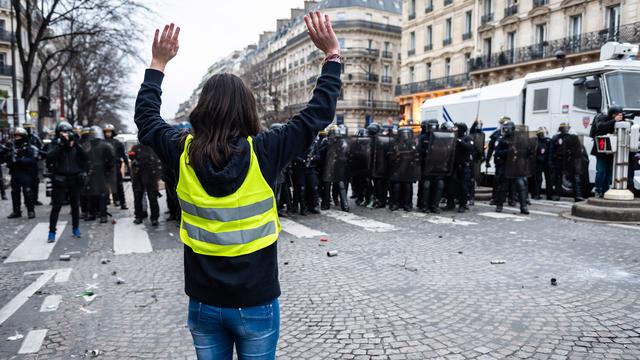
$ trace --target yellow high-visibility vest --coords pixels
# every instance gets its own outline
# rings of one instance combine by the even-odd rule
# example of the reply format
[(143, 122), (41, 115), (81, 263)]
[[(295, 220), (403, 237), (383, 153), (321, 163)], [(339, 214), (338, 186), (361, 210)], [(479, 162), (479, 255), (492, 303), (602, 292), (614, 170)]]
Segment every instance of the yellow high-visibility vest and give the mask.
[(179, 175), (177, 190), (182, 215), (180, 231), (180, 239), (195, 252), (202, 255), (232, 257), (249, 254), (269, 246), (276, 241), (281, 230), (274, 193), (262, 174), (253, 146), (251, 137), (247, 137), (250, 147), (250, 165), (245, 180), (235, 193), (222, 197), (214, 197), (209, 195), (202, 186), (189, 162), (188, 150), (193, 138), (189, 134), (185, 141), (184, 150), (180, 158)]

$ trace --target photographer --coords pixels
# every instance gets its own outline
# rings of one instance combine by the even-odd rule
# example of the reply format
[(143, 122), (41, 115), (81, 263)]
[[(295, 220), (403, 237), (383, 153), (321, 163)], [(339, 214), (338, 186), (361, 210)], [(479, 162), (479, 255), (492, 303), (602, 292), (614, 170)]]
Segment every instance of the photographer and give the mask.
[(47, 154), (47, 166), (51, 175), (52, 183), (52, 207), (50, 215), (50, 221), (48, 238), (48, 242), (54, 242), (56, 235), (56, 227), (60, 210), (65, 199), (69, 198), (71, 207), (73, 236), (79, 238), (81, 235), (79, 228), (79, 208), (80, 190), (84, 184), (86, 178), (87, 166), (87, 156), (85, 152), (78, 144), (78, 138), (74, 133), (71, 125), (67, 122), (61, 122), (56, 129), (56, 137), (51, 143), (49, 152)]
[[(600, 153), (596, 150), (596, 141), (590, 153), (596, 157), (596, 175), (594, 191), (596, 197), (603, 197), (610, 187), (612, 183), (613, 171), (613, 155)], [(615, 130), (615, 123), (625, 120), (623, 110), (620, 106), (611, 106), (608, 111), (608, 115), (600, 114), (596, 115), (590, 136), (594, 139), (598, 136), (613, 134)]]

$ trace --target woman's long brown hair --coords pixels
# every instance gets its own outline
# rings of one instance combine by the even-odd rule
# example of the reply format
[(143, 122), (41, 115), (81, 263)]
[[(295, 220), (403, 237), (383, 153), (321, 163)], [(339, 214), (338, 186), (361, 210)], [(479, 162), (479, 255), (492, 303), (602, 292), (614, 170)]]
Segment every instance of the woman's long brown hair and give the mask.
[(191, 164), (194, 168), (203, 169), (210, 160), (216, 168), (223, 168), (233, 155), (239, 152), (240, 148), (235, 145), (233, 141), (239, 137), (255, 136), (260, 130), (255, 98), (252, 92), (239, 77), (231, 74), (218, 74), (211, 77), (204, 85), (197, 105), (190, 115), (190, 120), (193, 130), (193, 139), (188, 152)]

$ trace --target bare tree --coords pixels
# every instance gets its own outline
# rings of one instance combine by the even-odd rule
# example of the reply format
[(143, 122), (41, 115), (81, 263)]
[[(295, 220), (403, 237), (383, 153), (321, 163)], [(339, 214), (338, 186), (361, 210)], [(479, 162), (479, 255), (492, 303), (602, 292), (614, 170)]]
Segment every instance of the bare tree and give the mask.
[[(135, 39), (135, 14), (148, 9), (134, 0), (10, 0), (14, 12), (17, 30), (15, 36), (20, 64), (23, 70), (23, 86), (21, 95), (27, 108), (31, 100), (38, 92), (41, 85), (51, 86), (78, 52), (76, 48), (76, 38), (106, 34), (123, 37), (133, 34)], [(129, 40), (124, 44), (132, 44)]]
[(259, 113), (263, 119), (268, 125), (278, 121), (282, 101), (281, 99), (282, 89), (279, 88), (280, 83), (277, 79), (278, 74), (271, 70), (271, 66), (265, 60), (249, 66), (247, 71), (245, 71), (243, 77), (246, 82), (251, 85), (256, 96), (256, 100)]

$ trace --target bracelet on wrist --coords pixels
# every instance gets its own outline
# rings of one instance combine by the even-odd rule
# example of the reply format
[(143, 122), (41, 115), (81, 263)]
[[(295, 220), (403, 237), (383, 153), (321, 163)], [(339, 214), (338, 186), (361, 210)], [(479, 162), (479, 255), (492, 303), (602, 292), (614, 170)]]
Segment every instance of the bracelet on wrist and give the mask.
[(323, 63), (324, 64), (331, 61), (333, 62), (342, 63), (342, 56), (338, 53), (334, 53), (328, 55), (324, 58)]

